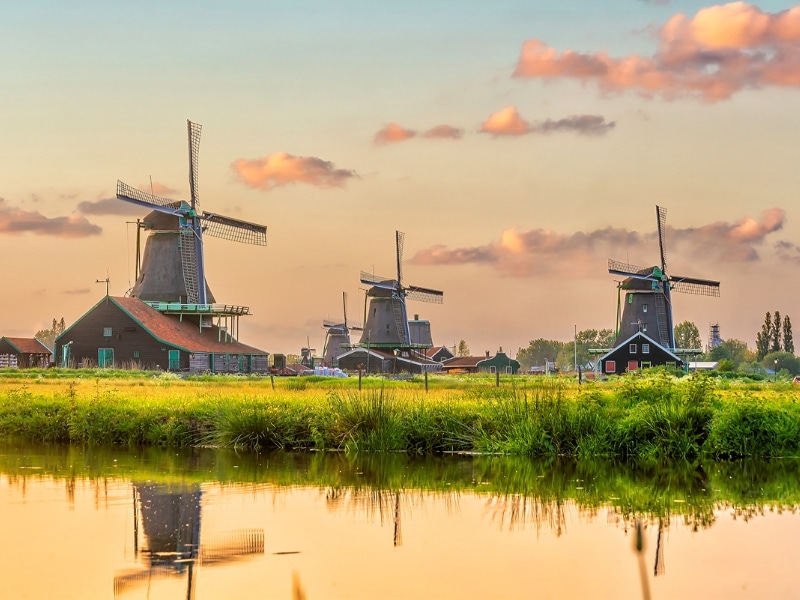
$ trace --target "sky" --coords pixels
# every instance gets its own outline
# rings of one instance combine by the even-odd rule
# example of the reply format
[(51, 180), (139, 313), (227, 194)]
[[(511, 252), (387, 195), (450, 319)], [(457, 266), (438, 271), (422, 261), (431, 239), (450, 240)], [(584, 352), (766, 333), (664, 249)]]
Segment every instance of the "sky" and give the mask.
[(796, 309), (800, 280), (800, 168), (800, 5), (778, 1), (720, 4), (675, 0), (518, 0), (422, 2), (211, 0), (141, 2), (33, 0), (4, 9), (0, 24), (0, 247), (6, 301), (0, 319), (0, 335), (30, 337), (57, 318), (72, 324), (106, 294), (123, 296), (135, 282), (135, 220), (146, 212), (115, 199), (116, 180), (175, 199), (189, 198), (186, 119), (201, 124), (199, 195), (201, 209), (268, 226), (268, 246), (258, 247), (205, 238), (206, 278), (218, 302), (249, 307), (252, 315), (240, 321), (239, 340), (270, 352), (295, 353), (309, 343), (321, 353), (325, 334), (321, 321), (342, 317), (342, 292), (347, 292), (349, 323), (363, 321), (364, 290), (359, 271), (394, 276), (395, 230), (405, 232), (403, 283), (443, 290), (442, 305), (408, 301), (408, 313), (431, 321), (434, 344), (452, 346), (465, 339), (474, 355), (503, 350), (512, 354), (536, 338), (571, 340), (575, 331), (615, 327), (617, 293), (608, 258), (646, 267), (659, 262), (655, 205), (667, 208), (667, 272), (721, 281), (719, 298), (674, 294), (674, 322), (693, 321), (706, 341), (710, 324), (718, 322), (723, 339), (741, 339), (753, 347), (766, 312), (778, 311), (800, 324)]

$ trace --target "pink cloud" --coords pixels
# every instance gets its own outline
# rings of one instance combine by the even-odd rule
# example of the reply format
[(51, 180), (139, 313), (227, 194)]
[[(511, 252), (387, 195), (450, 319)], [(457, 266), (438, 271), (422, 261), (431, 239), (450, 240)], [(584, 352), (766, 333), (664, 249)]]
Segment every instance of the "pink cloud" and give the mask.
[(336, 169), (333, 163), (316, 157), (298, 157), (284, 152), (280, 152), (256, 159), (238, 159), (232, 163), (231, 167), (244, 183), (253, 187), (269, 191), (279, 187), (300, 182), (324, 188), (337, 187), (344, 187), (348, 180), (359, 177), (353, 170)]
[[(546, 273), (590, 274), (605, 267), (605, 259), (621, 252), (632, 253), (631, 261), (644, 267), (652, 265), (658, 254), (656, 231), (645, 233), (610, 227), (587, 232), (560, 233), (545, 229), (524, 230), (518, 227), (512, 227), (502, 232), (499, 240), (483, 245), (451, 249), (439, 244), (419, 251), (411, 260), (413, 264), (442, 265), (484, 264), (506, 275), (517, 277), (526, 277)], [(757, 249), (769, 236), (782, 228), (785, 221), (785, 210), (774, 208), (764, 212), (759, 219), (747, 216), (731, 223), (717, 222), (694, 228), (676, 229), (667, 227), (667, 241), (678, 256), (683, 255), (725, 262), (739, 263), (760, 260)], [(798, 253), (795, 246), (784, 243), (782, 250), (785, 256), (795, 257)]]
[(68, 238), (77, 238), (98, 235), (103, 231), (100, 227), (91, 223), (84, 217), (76, 215), (61, 217), (48, 217), (37, 211), (27, 211), (9, 206), (4, 199), (0, 197), (0, 233), (17, 234), (28, 232), (40, 235)]
[(146, 211), (142, 207), (126, 202), (120, 200), (115, 197), (102, 199), (95, 201), (84, 201), (79, 203), (77, 207), (78, 212), (85, 215), (108, 215), (131, 216), (139, 215)]
[(594, 83), (605, 93), (618, 93), (628, 90), (634, 90), (646, 96), (661, 96), (667, 99), (693, 97), (709, 102), (723, 101), (742, 89), (770, 86), (783, 87), (800, 87), (800, 7), (769, 14), (755, 6), (740, 2), (703, 8), (691, 19), (680, 13), (669, 19), (658, 32), (658, 47), (652, 56), (631, 55), (615, 59), (604, 52), (580, 53), (572, 50), (558, 51), (535, 39), (524, 42), (514, 77), (550, 79), (573, 79), (586, 83)]
[(615, 126), (614, 121), (606, 122), (604, 117), (597, 115), (573, 115), (558, 120), (548, 119), (531, 123), (522, 118), (514, 106), (510, 106), (491, 115), (481, 126), (480, 131), (497, 136), (519, 136), (529, 134), (548, 134), (558, 132), (573, 132), (585, 135), (603, 135)]
[(374, 140), (374, 144), (383, 144), (394, 143), (408, 140), (418, 135), (415, 131), (405, 128), (395, 123), (389, 123), (376, 133)]

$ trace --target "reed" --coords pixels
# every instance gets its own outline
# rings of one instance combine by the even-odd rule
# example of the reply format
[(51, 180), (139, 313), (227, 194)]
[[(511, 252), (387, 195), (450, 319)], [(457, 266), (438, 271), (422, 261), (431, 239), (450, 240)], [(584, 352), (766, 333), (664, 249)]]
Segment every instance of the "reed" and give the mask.
[(760, 383), (757, 390), (701, 375), (677, 378), (661, 370), (579, 386), (567, 378), (521, 377), (503, 379), (499, 388), (491, 377), (430, 377), (426, 393), (423, 379), (402, 381), (365, 377), (360, 391), (354, 379), (211, 376), (183, 378), (168, 374), (154, 374), (86, 377), (87, 371), (74, 371), (74, 377), (51, 377), (47, 372), (0, 374), (0, 436), (97, 445), (211, 446), (262, 451), (271, 448), (338, 450), (350, 452), (408, 452), (426, 454), (457, 451), (510, 454), (522, 456), (617, 457), (651, 460), (674, 459), (800, 456), (800, 407), (797, 388)]

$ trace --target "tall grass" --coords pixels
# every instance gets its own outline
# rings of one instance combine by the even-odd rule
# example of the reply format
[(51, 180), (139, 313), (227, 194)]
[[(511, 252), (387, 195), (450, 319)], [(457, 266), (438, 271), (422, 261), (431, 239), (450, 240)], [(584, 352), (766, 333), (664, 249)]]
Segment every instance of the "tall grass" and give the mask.
[(252, 450), (275, 448), (338, 450), (353, 452), (407, 452), (427, 454), (454, 451), (512, 454), (522, 456), (616, 457), (656, 460), (708, 456), (722, 458), (800, 456), (800, 407), (797, 390), (788, 386), (754, 390), (733, 387), (702, 375), (678, 378), (657, 371), (650, 374), (621, 377), (609, 382), (578, 385), (564, 378), (510, 378), (497, 388), (494, 378), (430, 378), (430, 391), (426, 393), (422, 381), (388, 381), (366, 377), (360, 390), (355, 381), (320, 378), (259, 378), (214, 376), (211, 380), (164, 376), (45, 378), (36, 373), (28, 378), (0, 378), (0, 436), (98, 445), (105, 444), (227, 447)]

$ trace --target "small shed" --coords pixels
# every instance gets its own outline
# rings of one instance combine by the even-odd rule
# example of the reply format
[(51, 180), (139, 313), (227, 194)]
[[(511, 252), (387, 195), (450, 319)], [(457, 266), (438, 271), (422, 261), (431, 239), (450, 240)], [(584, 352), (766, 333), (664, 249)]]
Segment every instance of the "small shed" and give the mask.
[(678, 355), (662, 346), (642, 332), (638, 332), (623, 341), (614, 348), (600, 357), (599, 361), (601, 373), (609, 375), (621, 374), (655, 366), (671, 366), (682, 369), (684, 362)]
[(425, 350), (425, 356), (431, 360), (439, 362), (443, 362), (454, 357), (454, 354), (445, 346), (437, 346)]
[(520, 363), (514, 359), (507, 356), (500, 348), (494, 357), (490, 357), (488, 350), (484, 359), (477, 363), (478, 372), (482, 372), (508, 374), (518, 374), (520, 367)]
[(36, 338), (1, 337), (0, 340), (0, 366), (7, 367), (28, 368), (47, 367), (51, 361), (52, 351)]

